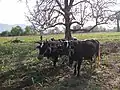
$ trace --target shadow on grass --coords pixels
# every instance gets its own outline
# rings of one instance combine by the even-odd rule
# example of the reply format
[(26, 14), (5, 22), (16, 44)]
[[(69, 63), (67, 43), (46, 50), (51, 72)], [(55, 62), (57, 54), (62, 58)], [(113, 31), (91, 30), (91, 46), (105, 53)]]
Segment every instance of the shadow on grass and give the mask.
[[(39, 88), (41, 88), (47, 90), (64, 90), (76, 88), (76, 89), (77, 90), (77, 88), (81, 88), (83, 89), (87, 87), (88, 87), (89, 81), (90, 79), (91, 81), (91, 74), (90, 72), (86, 72), (82, 73), (83, 71), (81, 73), (80, 77), (77, 77), (73, 75), (70, 68), (64, 65), (61, 65), (54, 68), (53, 66), (44, 65), (44, 67), (43, 69), (39, 62), (36, 63), (30, 64), (26, 66), (24, 65), (19, 66), (21, 67), (14, 69), (16, 70), (10, 70), (12, 71), (5, 72), (2, 74), (0, 74), (0, 77), (2, 88), (0, 88), (0, 90), (19, 90), (26, 87), (36, 84), (40, 84)], [(51, 87), (52, 86), (54, 87)]]
[(49, 88), (44, 88), (44, 90), (94, 90), (92, 89), (96, 90), (100, 90), (99, 84), (98, 86), (96, 85), (94, 80), (92, 76), (96, 76), (96, 74), (95, 73), (87, 72), (88, 71), (84, 72), (86, 71), (81, 71), (81, 73), (79, 77), (74, 76), (72, 72), (68, 74), (69, 73), (65, 74), (62, 78), (61, 76), (57, 82), (59, 83), (54, 83), (53, 86), (47, 87)]

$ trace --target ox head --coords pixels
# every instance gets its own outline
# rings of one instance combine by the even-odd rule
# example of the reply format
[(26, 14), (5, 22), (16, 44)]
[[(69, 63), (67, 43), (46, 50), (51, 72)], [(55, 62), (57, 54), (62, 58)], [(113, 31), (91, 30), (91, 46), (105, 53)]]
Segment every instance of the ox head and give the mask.
[(63, 44), (64, 46), (64, 48), (69, 49), (71, 45), (71, 42), (67, 40), (63, 42), (65, 43)]
[(47, 53), (48, 55), (51, 50), (50, 46), (48, 41), (43, 41), (45, 42), (39, 42), (39, 45), (36, 47), (39, 51), (38, 59), (41, 59), (45, 56), (47, 56)]
[(76, 51), (76, 46), (80, 43), (79, 40), (71, 40), (69, 44), (69, 66), (72, 67), (73, 62), (76, 57), (74, 55)]

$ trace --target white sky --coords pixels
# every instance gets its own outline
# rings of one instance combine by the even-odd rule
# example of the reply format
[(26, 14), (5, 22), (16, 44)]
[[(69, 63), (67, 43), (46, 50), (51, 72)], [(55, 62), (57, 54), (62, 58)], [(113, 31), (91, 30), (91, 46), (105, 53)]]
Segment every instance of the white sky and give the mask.
[[(24, 2), (18, 2), (18, 0), (0, 0), (0, 23), (9, 24), (28, 24), (27, 19), (25, 17), (25, 13), (27, 10), (26, 6)], [(120, 9), (120, 8), (117, 7), (116, 10), (119, 9)], [(120, 2), (120, 0), (116, 0), (119, 2)]]
[(25, 12), (27, 11), (25, 3), (21, 2), (19, 2), (16, 0), (0, 0), (0, 23), (9, 24), (27, 24), (25, 16)]

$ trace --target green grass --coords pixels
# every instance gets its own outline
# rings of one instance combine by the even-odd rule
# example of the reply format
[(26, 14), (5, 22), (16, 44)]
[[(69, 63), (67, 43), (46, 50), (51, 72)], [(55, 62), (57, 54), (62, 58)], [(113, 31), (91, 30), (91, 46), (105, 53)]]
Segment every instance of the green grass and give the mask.
[(6, 71), (7, 71), (11, 69), (14, 69), (14, 65), (16, 64), (18, 65), (25, 64), (30, 61), (31, 63), (30, 59), (31, 61), (34, 57), (35, 60), (37, 56), (37, 52), (36, 52), (34, 44), (30, 43), (26, 43), (22, 44), (18, 43), (20, 44), (16, 44), (12, 43), (14, 44), (6, 43), (8, 44), (0, 44), (0, 72), (3, 71), (1, 72)]
[[(120, 32), (102, 32), (98, 33), (83, 33), (73, 34), (71, 35), (77, 38), (82, 40), (85, 39), (89, 39), (94, 38), (102, 42), (111, 41), (120, 41)], [(1, 42), (6, 42), (10, 40), (15, 40), (13, 39), (17, 38), (21, 40), (24, 40), (26, 42), (31, 42), (35, 41), (40, 40), (40, 36), (16, 36), (14, 37), (0, 37), (0, 42), (3, 43)], [(64, 34), (54, 34), (52, 35), (44, 35), (43, 38), (45, 41), (47, 39), (48, 40), (52, 37), (54, 37), (56, 39), (64, 38)]]
[(88, 33), (78, 34), (74, 34), (72, 35), (80, 39), (90, 39), (94, 38), (102, 42), (111, 41), (120, 41), (120, 33), (116, 32), (102, 32), (98, 33), (90, 33), (86, 34)]

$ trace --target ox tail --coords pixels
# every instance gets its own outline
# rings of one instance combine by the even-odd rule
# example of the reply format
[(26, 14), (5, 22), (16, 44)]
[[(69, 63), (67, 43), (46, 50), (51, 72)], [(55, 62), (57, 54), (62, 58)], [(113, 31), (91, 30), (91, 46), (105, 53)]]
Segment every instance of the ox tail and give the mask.
[(100, 43), (98, 43), (98, 50), (97, 57), (98, 63), (97, 61), (98, 66), (97, 64), (98, 68), (100, 65)]

